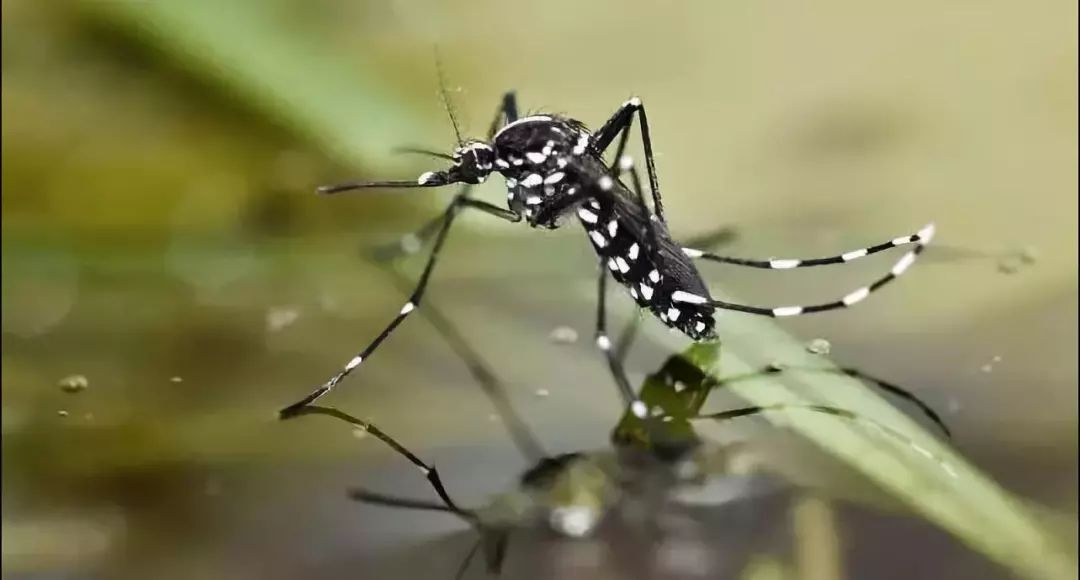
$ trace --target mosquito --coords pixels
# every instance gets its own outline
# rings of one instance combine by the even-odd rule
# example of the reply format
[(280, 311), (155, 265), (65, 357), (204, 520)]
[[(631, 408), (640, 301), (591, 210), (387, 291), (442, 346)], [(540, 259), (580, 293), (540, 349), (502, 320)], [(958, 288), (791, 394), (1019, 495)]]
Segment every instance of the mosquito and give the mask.
[[(605, 298), (608, 275), (624, 288), (636, 304), (669, 327), (697, 342), (716, 340), (716, 310), (728, 310), (770, 317), (789, 317), (846, 308), (860, 302), (905, 272), (935, 234), (932, 223), (915, 233), (829, 257), (753, 259), (726, 256), (677, 243), (670, 234), (664, 212), (645, 106), (639, 98), (628, 99), (595, 133), (575, 119), (547, 112), (520, 116), (515, 92), (506, 92), (484, 139), (463, 139), (444, 85), (441, 92), (458, 142), (452, 154), (412, 149), (450, 162), (449, 168), (425, 172), (411, 180), (350, 182), (318, 188), (321, 194), (380, 188), (433, 188), (462, 183), (463, 187), (437, 218), (403, 239), (402, 244), (417, 247), (431, 240), (431, 249), (421, 275), (408, 300), (387, 326), (335, 374), (304, 398), (280, 411), (285, 418), (325, 395), (373, 355), (376, 350), (421, 303), (449, 231), (462, 210), (477, 211), (508, 222), (525, 222), (534, 229), (556, 229), (572, 216), (582, 226), (596, 254), (599, 268), (595, 342), (605, 359), (625, 404), (640, 418), (648, 412), (644, 404), (636, 398), (625, 373), (612, 352), (612, 343), (607, 332)], [(782, 270), (846, 263), (899, 246), (912, 246), (885, 275), (832, 301), (817, 304), (767, 307), (722, 301), (712, 297), (695, 263), (705, 261), (759, 269)], [(508, 189), (506, 208), (470, 196), (470, 186), (483, 183), (494, 173), (502, 176)], [(625, 150), (637, 118), (652, 205), (648, 204), (637, 169)], [(609, 164), (603, 157), (615, 143), (614, 162)]]

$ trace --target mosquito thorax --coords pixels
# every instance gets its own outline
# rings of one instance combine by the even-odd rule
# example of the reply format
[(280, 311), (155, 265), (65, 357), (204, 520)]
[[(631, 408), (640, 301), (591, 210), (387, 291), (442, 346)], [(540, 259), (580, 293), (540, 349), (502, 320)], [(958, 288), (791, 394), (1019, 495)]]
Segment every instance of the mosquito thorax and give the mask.
[(553, 115), (535, 115), (519, 119), (503, 127), (495, 136), (492, 143), (496, 150), (495, 167), (506, 179), (508, 206), (525, 217), (531, 226), (553, 229), (560, 226), (560, 217), (572, 208), (562, 202), (568, 197), (581, 192), (580, 162), (587, 156), (593, 155), (589, 149), (591, 135), (579, 122)]

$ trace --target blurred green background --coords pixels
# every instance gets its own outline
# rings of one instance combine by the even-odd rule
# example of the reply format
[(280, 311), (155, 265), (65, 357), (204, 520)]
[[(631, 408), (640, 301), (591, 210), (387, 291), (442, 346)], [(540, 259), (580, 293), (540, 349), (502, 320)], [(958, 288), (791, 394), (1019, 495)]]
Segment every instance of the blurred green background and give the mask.
[[(464, 543), (383, 569), (376, 562), (416, 544), (416, 534), (461, 530), (456, 521), (351, 505), (342, 490), (359, 481), (424, 496), (424, 483), (379, 446), (322, 423), (280, 424), (273, 414), (330, 374), (397, 312), (404, 294), (359, 252), (421, 224), (448, 199), (448, 192), (377, 193), (320, 200), (313, 186), (353, 177), (401, 178), (432, 168), (430, 160), (391, 154), (398, 145), (451, 149), (454, 136), (438, 100), (432, 46), (438, 43), (456, 105), (471, 135), (482, 135), (504, 89), (515, 88), (524, 109), (565, 112), (596, 127), (632, 94), (647, 103), (671, 230), (682, 238), (733, 225), (739, 234), (730, 254), (824, 256), (937, 223), (938, 241), (905, 279), (850, 311), (782, 323), (800, 338), (828, 337), (834, 359), (910, 387), (947, 415), (961, 453), (1012, 492), (1039, 505), (1074, 543), (1077, 503), (1077, 8), (1075, 2), (684, 2), (444, 2), (247, 0), (3, 2), (3, 565), (5, 578), (210, 578), (377, 577), (371, 570), (451, 572)], [(551, 450), (602, 447), (620, 408), (590, 341), (558, 346), (546, 338), (557, 325), (591, 333), (593, 259), (577, 228), (540, 233), (479, 218), (454, 231), (429, 295), (495, 365), (517, 407)], [(422, 320), (406, 323), (333, 401), (392, 432), (440, 465), (449, 484), (468, 505), (510, 485), (523, 464), (464, 367)], [(926, 577), (1006, 574), (960, 548), (933, 550), (947, 540), (938, 532), (904, 522), (848, 551), (851, 577), (888, 577), (921, 553)], [(840, 269), (771, 273), (705, 267), (715, 285), (760, 305), (829, 299), (888, 268), (884, 258)], [(653, 369), (666, 352), (653, 344), (630, 361), (635, 380)], [(88, 388), (71, 394), (57, 384), (70, 375), (84, 375)], [(492, 202), (504, 198), (497, 178), (480, 190)]]

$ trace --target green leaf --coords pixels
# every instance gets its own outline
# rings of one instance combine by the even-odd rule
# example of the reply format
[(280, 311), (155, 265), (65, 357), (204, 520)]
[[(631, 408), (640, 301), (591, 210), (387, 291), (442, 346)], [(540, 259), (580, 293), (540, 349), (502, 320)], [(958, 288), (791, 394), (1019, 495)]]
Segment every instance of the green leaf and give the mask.
[[(1067, 550), (1060, 539), (1038, 524), (1022, 503), (990, 478), (978, 471), (956, 452), (862, 384), (839, 373), (789, 373), (762, 381), (732, 382), (727, 388), (757, 406), (820, 404), (848, 410), (910, 438), (910, 445), (870, 427), (864, 422), (839, 420), (834, 416), (811, 412), (764, 413), (767, 420), (795, 431), (854, 468), (927, 519), (955, 535), (960, 540), (1022, 576), (1033, 578), (1076, 578), (1077, 570), (1075, 555)], [(807, 353), (803, 345), (769, 320), (736, 316), (725, 318), (725, 335), (731, 338), (723, 356), (706, 370), (717, 375), (722, 365), (725, 375), (749, 373), (777, 360), (794, 367), (837, 368), (832, 365), (824, 367), (822, 357)], [(660, 331), (649, 335), (659, 343), (677, 344), (668, 333)]]
[[(325, 51), (267, 10), (265, 3), (253, 0), (85, 1), (84, 6), (182, 61), (193, 72), (238, 95), (245, 104), (286, 126), (340, 160), (351, 163), (391, 164), (390, 149), (401, 133), (418, 132), (417, 122), (371, 73)], [(1004, 566), (1028, 578), (1076, 578), (1076, 557), (1033, 519), (1019, 501), (945, 445), (871, 391), (853, 380), (839, 375), (804, 373), (759, 382), (734, 384), (729, 388), (755, 405), (818, 404), (847, 409), (908, 436), (915, 444), (907, 445), (861, 424), (815, 413), (767, 413), (765, 418), (794, 430), (859, 471), (928, 519)], [(821, 366), (822, 358), (806, 353), (802, 344), (767, 320), (742, 315), (725, 318), (726, 347), (721, 362), (726, 373), (751, 372), (776, 359), (793, 366)], [(649, 325), (652, 340), (675, 347), (677, 341), (656, 325)], [(712, 372), (720, 361), (705, 361)], [(358, 113), (361, 101), (367, 114)]]

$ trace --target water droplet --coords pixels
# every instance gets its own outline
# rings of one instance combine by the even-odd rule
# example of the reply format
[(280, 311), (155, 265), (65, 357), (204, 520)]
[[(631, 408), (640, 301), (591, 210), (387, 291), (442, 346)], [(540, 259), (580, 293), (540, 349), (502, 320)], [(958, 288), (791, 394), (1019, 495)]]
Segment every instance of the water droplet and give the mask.
[(962, 408), (962, 403), (958, 398), (954, 397), (950, 397), (947, 403), (947, 412), (953, 415), (958, 413)]
[(998, 271), (1004, 274), (1015, 274), (1020, 268), (1020, 263), (1018, 257), (1013, 256), (1002, 257), (998, 262), (997, 267)]
[(179, 376), (174, 376), (170, 378), (170, 382), (175, 383), (179, 383), (183, 382), (183, 378)]
[(82, 391), (89, 387), (88, 379), (83, 375), (76, 374), (65, 377), (58, 382), (58, 386), (66, 393), (77, 393)]
[(991, 364), (985, 364), (980, 367), (980, 371), (984, 373), (991, 373), (993, 370), (993, 365)]
[(831, 344), (827, 339), (821, 338), (816, 338), (806, 343), (806, 350), (812, 354), (821, 355), (828, 355), (831, 351)]
[(1038, 259), (1038, 252), (1034, 247), (1028, 246), (1021, 249), (1018, 257), (1021, 262), (1027, 265), (1034, 264)]
[(266, 327), (268, 332), (277, 332), (282, 330), (294, 323), (299, 318), (299, 310), (294, 307), (273, 307), (268, 310), (266, 316)]
[(363, 439), (367, 437), (369, 433), (367, 429), (360, 427), (354, 427), (352, 431), (352, 435), (357, 439)]
[(69, 416), (69, 412), (65, 410), (58, 410), (57, 413), (58, 416), (64, 418)]
[(549, 396), (550, 392), (546, 389), (541, 388), (535, 391), (535, 395), (538, 397), (544, 398)]
[(579, 337), (578, 332), (573, 328), (566, 326), (559, 326), (552, 330), (548, 338), (553, 342), (559, 344), (572, 344), (578, 341)]

